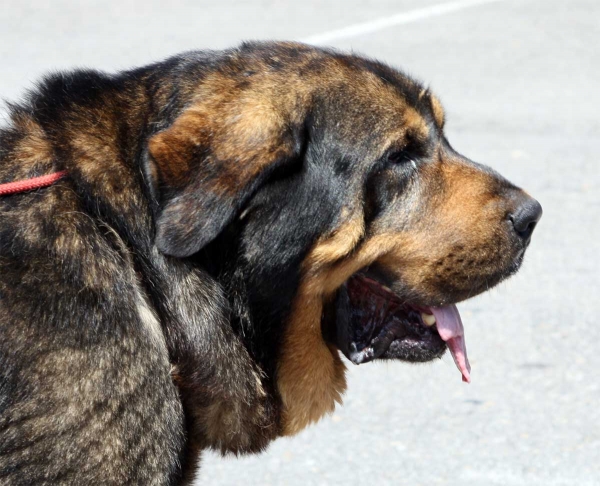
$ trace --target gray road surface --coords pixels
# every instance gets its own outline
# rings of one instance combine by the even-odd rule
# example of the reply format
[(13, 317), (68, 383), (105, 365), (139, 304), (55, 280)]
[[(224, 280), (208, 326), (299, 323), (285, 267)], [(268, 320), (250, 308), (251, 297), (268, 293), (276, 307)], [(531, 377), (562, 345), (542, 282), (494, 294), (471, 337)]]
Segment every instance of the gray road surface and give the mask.
[[(349, 392), (335, 414), (295, 438), (278, 441), (262, 456), (227, 460), (206, 453), (198, 485), (345, 485), (349, 484), (499, 486), (600, 486), (600, 417), (599, 296), (600, 182), (600, 54), (600, 3), (596, 0), (499, 0), (466, 6), (464, 1), (452, 12), (441, 13), (439, 6), (450, 0), (318, 1), (265, 0), (208, 2), (204, 1), (56, 0), (49, 2), (3, 0), (0, 10), (0, 96), (14, 100), (44, 71), (83, 65), (111, 70), (142, 64), (182, 50), (231, 46), (243, 39), (301, 39), (324, 35), (332, 45), (382, 59), (427, 81), (440, 96), (448, 112), (447, 132), (453, 145), (470, 158), (489, 164), (539, 198), (546, 210), (521, 273), (495, 290), (461, 305), (473, 370), (471, 386), (463, 385), (450, 359), (418, 367), (399, 364), (349, 366)], [(379, 19), (396, 19), (396, 25), (384, 27)], [(336, 31), (359, 24), (343, 34)]]

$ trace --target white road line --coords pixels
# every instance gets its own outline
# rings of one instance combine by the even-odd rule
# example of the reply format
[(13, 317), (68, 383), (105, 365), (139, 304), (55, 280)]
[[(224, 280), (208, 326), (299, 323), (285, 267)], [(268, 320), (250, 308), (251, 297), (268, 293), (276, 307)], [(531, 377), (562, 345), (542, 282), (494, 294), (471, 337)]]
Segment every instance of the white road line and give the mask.
[(309, 44), (323, 44), (367, 34), (391, 27), (410, 23), (424, 19), (442, 15), (481, 5), (505, 0), (459, 0), (451, 2), (439, 4), (386, 17), (363, 23), (356, 24), (340, 29), (308, 37), (300, 41)]

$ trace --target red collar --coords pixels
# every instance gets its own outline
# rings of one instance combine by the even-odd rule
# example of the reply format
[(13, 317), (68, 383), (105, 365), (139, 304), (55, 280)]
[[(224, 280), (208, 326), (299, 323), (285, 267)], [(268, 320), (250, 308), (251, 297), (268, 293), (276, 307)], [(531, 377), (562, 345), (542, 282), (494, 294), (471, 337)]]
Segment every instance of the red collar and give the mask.
[(62, 178), (67, 175), (67, 171), (65, 170), (42, 176), (4, 184), (0, 184), (0, 196), (15, 194), (26, 192), (34, 189), (46, 187), (51, 185)]

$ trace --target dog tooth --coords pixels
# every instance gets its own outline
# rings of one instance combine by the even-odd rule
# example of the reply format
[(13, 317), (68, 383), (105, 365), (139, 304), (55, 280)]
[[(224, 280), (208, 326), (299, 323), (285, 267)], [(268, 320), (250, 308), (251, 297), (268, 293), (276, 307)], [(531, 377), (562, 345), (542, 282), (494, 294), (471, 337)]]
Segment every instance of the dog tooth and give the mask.
[(390, 288), (384, 285), (380, 286), (386, 291), (391, 293), (393, 291)]
[(434, 315), (421, 312), (421, 317), (423, 321), (424, 324), (429, 327), (432, 326), (436, 323), (436, 319)]

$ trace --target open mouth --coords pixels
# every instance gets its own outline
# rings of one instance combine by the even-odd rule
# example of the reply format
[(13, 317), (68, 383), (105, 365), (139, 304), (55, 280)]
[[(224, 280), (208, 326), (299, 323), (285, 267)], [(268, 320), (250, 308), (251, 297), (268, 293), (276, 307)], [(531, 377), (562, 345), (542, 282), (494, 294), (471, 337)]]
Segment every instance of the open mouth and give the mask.
[(464, 382), (470, 382), (470, 367), (466, 350), (463, 325), (457, 308), (454, 304), (437, 307), (430, 307), (412, 304), (404, 301), (389, 288), (373, 278), (362, 273), (357, 273), (351, 277), (339, 291), (335, 303), (336, 345), (354, 364), (361, 364), (377, 359), (397, 359), (414, 362), (424, 362), (440, 357), (449, 349)]

